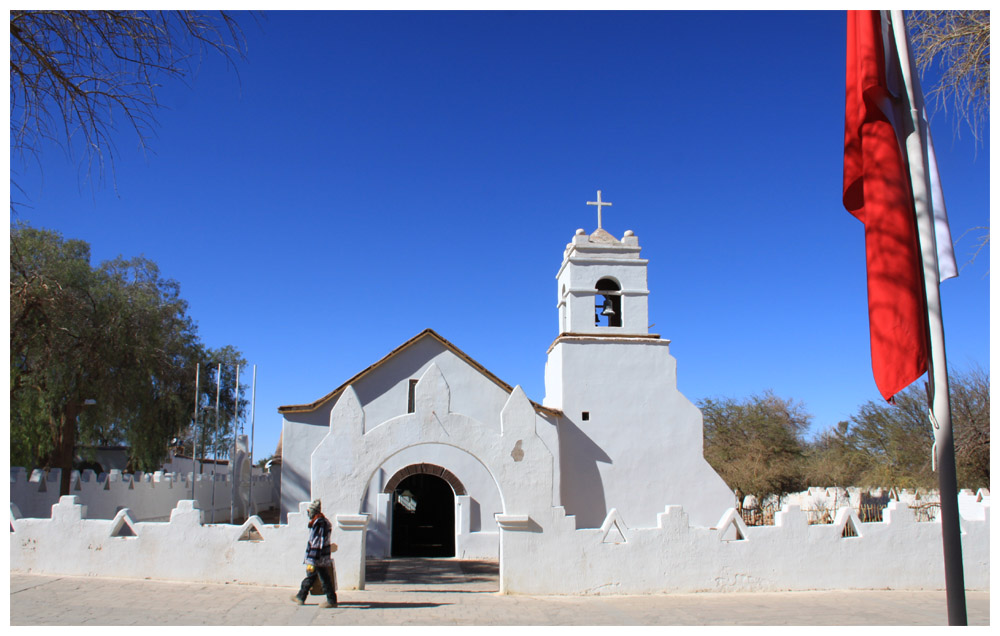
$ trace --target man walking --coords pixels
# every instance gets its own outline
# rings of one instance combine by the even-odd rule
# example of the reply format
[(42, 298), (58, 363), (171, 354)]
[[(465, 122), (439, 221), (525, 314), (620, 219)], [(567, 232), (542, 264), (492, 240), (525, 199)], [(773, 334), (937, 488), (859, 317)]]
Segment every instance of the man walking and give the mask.
[(319, 604), (323, 608), (337, 607), (335, 566), (330, 554), (337, 549), (330, 539), (332, 527), (329, 521), (322, 513), (320, 499), (311, 502), (307, 510), (310, 518), (308, 525), (310, 530), (304, 562), (307, 567), (307, 575), (301, 584), (299, 592), (291, 598), (301, 606), (304, 602), (318, 576), (327, 598), (326, 602)]

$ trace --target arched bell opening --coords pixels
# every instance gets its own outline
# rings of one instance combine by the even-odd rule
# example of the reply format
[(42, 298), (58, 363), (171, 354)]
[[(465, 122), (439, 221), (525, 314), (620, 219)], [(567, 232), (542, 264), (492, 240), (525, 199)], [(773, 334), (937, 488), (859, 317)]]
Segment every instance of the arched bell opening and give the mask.
[(455, 557), (455, 518), (455, 491), (450, 483), (440, 476), (427, 473), (416, 473), (401, 479), (391, 491), (391, 557)]
[(597, 301), (595, 307), (595, 325), (607, 327), (622, 327), (621, 288), (618, 283), (609, 278), (601, 278), (595, 286), (597, 293), (594, 297)]

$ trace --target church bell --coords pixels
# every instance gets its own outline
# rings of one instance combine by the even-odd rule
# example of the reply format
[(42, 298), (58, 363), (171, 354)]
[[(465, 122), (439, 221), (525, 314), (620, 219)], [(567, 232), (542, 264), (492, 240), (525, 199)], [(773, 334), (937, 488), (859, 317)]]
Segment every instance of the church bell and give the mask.
[(608, 316), (612, 316), (616, 314), (613, 309), (612, 302), (610, 298), (606, 298), (603, 304), (603, 309), (600, 315)]

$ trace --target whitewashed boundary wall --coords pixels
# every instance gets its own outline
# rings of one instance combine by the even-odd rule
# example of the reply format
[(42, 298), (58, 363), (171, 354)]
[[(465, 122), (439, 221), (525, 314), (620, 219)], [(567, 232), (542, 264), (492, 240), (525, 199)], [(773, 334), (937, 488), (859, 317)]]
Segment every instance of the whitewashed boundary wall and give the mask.
[[(807, 490), (782, 496), (781, 505), (797, 504), (808, 516), (812, 523), (816, 523), (823, 513), (834, 513), (842, 508), (850, 507), (859, 510), (865, 505), (875, 505), (882, 509), (891, 499), (907, 505), (911, 508), (920, 509), (924, 518), (936, 519), (940, 502), (939, 491), (920, 489), (921, 490), (902, 489), (895, 492), (885, 489), (875, 489), (871, 490), (852, 487), (845, 488), (839, 487), (812, 487)], [(990, 504), (990, 490), (982, 488), (974, 492), (969, 489), (963, 489), (958, 495), (958, 502), (960, 513), (964, 518), (978, 518), (981, 503)], [(764, 504), (775, 504), (772, 499)]]
[[(766, 591), (832, 589), (944, 589), (940, 522), (917, 523), (910, 507), (891, 501), (880, 522), (862, 523), (853, 509), (840, 509), (833, 524), (809, 525), (805, 514), (794, 504), (777, 513), (775, 526), (746, 527), (734, 508), (725, 513), (715, 528), (692, 527), (680, 506), (667, 506), (655, 528), (630, 528), (614, 509), (601, 528), (575, 530), (575, 521), (560, 508), (548, 508), (547, 514), (496, 515), (500, 530), (500, 588), (504, 594), (639, 594), (705, 591)], [(205, 515), (189, 500), (179, 502), (168, 522), (135, 522), (124, 509), (111, 520), (91, 520), (76, 496), (66, 496), (52, 509), (52, 519), (22, 519), (11, 505), (10, 570), (50, 574), (265, 584), (294, 587), (303, 575), (302, 559), (307, 532), (306, 503), (300, 504), (298, 513), (288, 513), (288, 525), (265, 525), (255, 516), (242, 525), (204, 524)], [(341, 588), (363, 589), (366, 515), (335, 515), (333, 539), (340, 547), (335, 558)], [(978, 517), (961, 519), (966, 588), (974, 590), (989, 590), (989, 505), (979, 504)]]
[(308, 534), (306, 504), (296, 513), (289, 513), (287, 525), (267, 525), (254, 515), (242, 525), (205, 524), (206, 512), (195, 508), (193, 500), (181, 500), (171, 513), (169, 522), (136, 522), (125, 508), (112, 519), (85, 519), (86, 512), (75, 495), (60, 497), (49, 519), (18, 518), (12, 504), (10, 570), (46, 574), (57, 574), (213, 582), (236, 582), (295, 586), (305, 574), (302, 560)]
[[(854, 509), (842, 508), (832, 524), (809, 525), (805, 514), (797, 505), (789, 505), (777, 513), (774, 526), (747, 527), (735, 509), (728, 510), (714, 528), (691, 527), (681, 507), (668, 505), (655, 528), (630, 528), (615, 510), (610, 511), (601, 529), (574, 530), (574, 520), (557, 507), (541, 515), (499, 519), (504, 531), (501, 536), (501, 592), (523, 594), (641, 594), (667, 592), (730, 591), (744, 592), (831, 589), (945, 589), (940, 522), (918, 523), (908, 505), (893, 501), (884, 509), (882, 522), (862, 523)], [(989, 506), (980, 504), (979, 519), (961, 519), (966, 588), (976, 590), (989, 589)]]
[[(86, 517), (90, 519), (113, 519), (121, 509), (128, 508), (133, 521), (166, 521), (179, 501), (192, 498), (191, 474), (157, 472), (132, 474), (114, 470), (107, 474), (95, 475), (93, 470), (84, 470), (81, 476), (78, 470), (72, 472), (70, 491), (87, 510)], [(24, 468), (11, 467), (10, 501), (17, 506), (23, 517), (49, 517), (53, 506), (59, 501), (60, 469), (45, 471), (37, 469), (29, 476)], [(214, 492), (215, 521), (229, 521), (232, 487), (230, 475), (194, 474), (194, 496), (198, 508), (206, 513), (206, 520), (212, 520), (213, 487)], [(253, 512), (265, 511), (278, 505), (271, 475), (253, 475)]]

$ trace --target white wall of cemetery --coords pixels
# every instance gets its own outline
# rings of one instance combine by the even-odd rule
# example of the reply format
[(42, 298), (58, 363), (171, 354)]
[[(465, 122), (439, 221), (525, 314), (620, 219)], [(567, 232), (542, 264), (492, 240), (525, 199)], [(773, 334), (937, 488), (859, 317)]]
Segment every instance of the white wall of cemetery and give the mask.
[[(70, 491), (87, 510), (87, 517), (91, 519), (113, 519), (120, 510), (128, 508), (133, 521), (166, 521), (179, 501), (192, 498), (192, 474), (160, 472), (131, 474), (113, 470), (108, 474), (96, 475), (91, 469), (80, 472), (72, 471)], [(22, 517), (46, 518), (50, 516), (52, 506), (58, 503), (61, 471), (57, 468), (47, 472), (37, 469), (29, 476), (24, 468), (11, 467), (10, 500)], [(194, 474), (194, 498), (208, 520), (213, 518), (213, 488), (214, 492), (214, 520), (221, 521), (229, 519), (232, 491), (232, 482), (228, 475)], [(254, 512), (264, 511), (277, 506), (277, 499), (271, 475), (254, 474), (252, 494)]]

